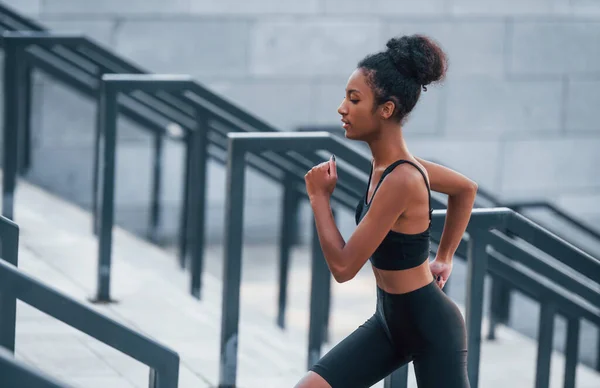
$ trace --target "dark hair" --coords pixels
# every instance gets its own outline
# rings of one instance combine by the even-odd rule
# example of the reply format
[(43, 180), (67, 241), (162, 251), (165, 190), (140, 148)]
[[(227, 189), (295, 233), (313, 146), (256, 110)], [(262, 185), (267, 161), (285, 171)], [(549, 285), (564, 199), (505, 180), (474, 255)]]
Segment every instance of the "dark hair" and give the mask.
[(393, 38), (386, 43), (387, 50), (367, 56), (358, 63), (358, 68), (362, 68), (367, 77), (367, 81), (374, 91), (375, 97), (375, 106), (390, 101), (394, 102), (396, 108), (393, 117), (401, 121), (411, 112), (420, 97), (421, 89), (426, 90), (426, 85), (443, 80), (447, 69), (447, 59), (445, 54), (438, 44), (431, 39), (422, 35), (412, 35)]

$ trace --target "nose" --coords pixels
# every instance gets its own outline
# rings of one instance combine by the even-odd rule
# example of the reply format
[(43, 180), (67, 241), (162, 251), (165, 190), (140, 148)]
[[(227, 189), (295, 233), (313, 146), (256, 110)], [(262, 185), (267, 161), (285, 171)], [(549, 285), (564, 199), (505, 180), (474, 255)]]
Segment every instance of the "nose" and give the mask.
[(338, 113), (343, 116), (347, 114), (347, 109), (345, 105), (345, 99), (343, 99), (337, 110)]

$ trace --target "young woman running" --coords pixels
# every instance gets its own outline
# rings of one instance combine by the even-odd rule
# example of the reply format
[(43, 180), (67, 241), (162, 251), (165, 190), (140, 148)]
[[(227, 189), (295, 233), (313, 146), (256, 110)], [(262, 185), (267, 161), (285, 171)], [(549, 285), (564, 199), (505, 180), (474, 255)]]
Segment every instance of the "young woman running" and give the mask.
[[(453, 255), (468, 224), (477, 189), (475, 182), (452, 170), (412, 156), (403, 135), (403, 123), (428, 85), (443, 79), (447, 66), (446, 56), (437, 44), (428, 37), (414, 34), (388, 40), (387, 50), (368, 56), (362, 60), (347, 82), (345, 97), (338, 110), (347, 138), (367, 142), (373, 157), (369, 183), (356, 211), (357, 228), (348, 241), (344, 241), (335, 223), (330, 206), (330, 198), (337, 181), (335, 157), (311, 169), (305, 177), (307, 191), (313, 211), (321, 246), (331, 273), (338, 282), (350, 281), (366, 262), (370, 259), (377, 284), (377, 303), (374, 315), (319, 360), (301, 380), (295, 388), (358, 388), (371, 386), (412, 360), (419, 388), (469, 388), (466, 364), (467, 346), (464, 320), (458, 308), (441, 290), (450, 275)], [(444, 229), (435, 261), (429, 262), (430, 244), (431, 190), (448, 194), (449, 198)]]

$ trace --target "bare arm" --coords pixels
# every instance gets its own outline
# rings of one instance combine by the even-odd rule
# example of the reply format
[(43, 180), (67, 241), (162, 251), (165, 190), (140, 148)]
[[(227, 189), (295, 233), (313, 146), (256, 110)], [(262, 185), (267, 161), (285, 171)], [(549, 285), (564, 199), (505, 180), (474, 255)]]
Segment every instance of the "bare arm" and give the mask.
[(448, 195), (448, 204), (446, 218), (437, 254), (436, 260), (450, 262), (456, 250), (468, 225), (474, 203), (477, 190), (477, 184), (463, 175), (453, 170), (435, 163), (418, 158), (416, 158), (419, 163), (421, 163), (428, 173), (431, 189), (437, 192), (443, 193)]
[(408, 200), (407, 196), (398, 197), (397, 193), (400, 189), (405, 192), (415, 192), (417, 188), (409, 187), (414, 186), (421, 182), (398, 168), (387, 176), (379, 188), (369, 210), (347, 242), (345, 242), (339, 231), (332, 215), (329, 198), (325, 196), (318, 196), (310, 198), (321, 247), (330, 270), (336, 280), (341, 283), (351, 280), (355, 276), (382, 241), (406, 207)]

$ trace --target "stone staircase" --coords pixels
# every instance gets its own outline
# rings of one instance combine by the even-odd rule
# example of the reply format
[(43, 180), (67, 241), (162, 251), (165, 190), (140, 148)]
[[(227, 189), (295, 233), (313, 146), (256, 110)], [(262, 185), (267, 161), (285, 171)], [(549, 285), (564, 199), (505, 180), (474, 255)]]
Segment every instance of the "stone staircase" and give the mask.
[[(186, 272), (179, 269), (173, 254), (143, 241), (118, 227), (114, 234), (112, 281), (112, 296), (118, 303), (92, 306), (98, 310), (152, 337), (179, 352), (181, 358), (180, 387), (212, 387), (218, 382), (219, 337), (220, 331), (222, 248), (215, 246), (208, 248), (202, 301), (195, 300), (188, 293), (189, 278)], [(292, 387), (303, 374), (306, 368), (310, 269), (308, 252), (303, 246), (293, 251), (287, 327), (284, 332), (275, 326), (276, 300), (277, 246), (244, 246), (238, 373), (239, 387)], [(21, 228), (20, 267), (28, 273), (86, 303), (94, 295), (95, 285), (97, 241), (91, 232), (91, 218), (88, 213), (22, 181), (16, 197), (15, 219)], [(21, 303), (18, 307), (17, 336), (17, 356), (41, 369), (80, 387), (147, 387), (149, 370), (143, 365)], [(490, 388), (507, 386), (532, 387), (534, 379), (536, 343), (508, 328), (499, 328), (497, 341), (482, 344), (481, 386)], [(347, 335), (372, 314), (375, 306), (375, 285), (367, 265), (352, 282), (333, 285), (331, 340), (324, 351)], [(600, 375), (584, 366), (578, 366), (577, 387), (600, 387)], [(551, 387), (561, 387), (564, 359), (560, 353), (553, 356)], [(409, 387), (416, 387), (411, 367)]]

